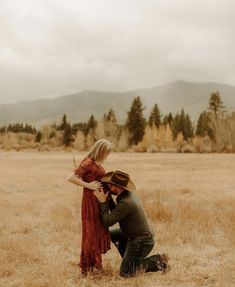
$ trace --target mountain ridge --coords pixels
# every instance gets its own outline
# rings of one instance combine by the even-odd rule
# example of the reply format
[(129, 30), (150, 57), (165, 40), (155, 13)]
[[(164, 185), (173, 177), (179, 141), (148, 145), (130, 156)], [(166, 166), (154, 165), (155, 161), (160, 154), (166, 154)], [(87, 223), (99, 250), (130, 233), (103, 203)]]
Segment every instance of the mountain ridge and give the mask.
[(191, 116), (195, 122), (202, 111), (207, 109), (210, 95), (213, 91), (219, 91), (223, 102), (229, 112), (235, 110), (235, 87), (227, 84), (210, 82), (188, 82), (180, 80), (168, 84), (133, 90), (122, 92), (99, 91), (87, 89), (77, 93), (61, 96), (55, 98), (45, 99), (30, 100), (0, 105), (0, 125), (16, 122), (27, 122), (33, 124), (39, 125), (48, 121), (58, 121), (62, 116), (65, 113), (70, 121), (87, 121), (92, 113), (98, 119), (111, 108), (115, 111), (118, 121), (124, 122), (134, 97), (140, 96), (143, 104), (146, 108), (144, 113), (147, 118), (150, 111), (154, 104), (158, 104), (163, 115), (170, 112), (174, 114), (184, 108), (187, 113)]

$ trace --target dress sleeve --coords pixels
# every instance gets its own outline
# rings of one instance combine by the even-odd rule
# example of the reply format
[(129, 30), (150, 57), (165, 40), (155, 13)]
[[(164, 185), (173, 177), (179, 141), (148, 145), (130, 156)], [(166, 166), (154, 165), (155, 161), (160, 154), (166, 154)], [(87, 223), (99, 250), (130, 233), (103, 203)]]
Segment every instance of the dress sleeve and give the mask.
[(90, 163), (89, 159), (84, 159), (74, 170), (74, 175), (79, 176), (77, 177), (83, 178), (88, 171), (89, 173), (89, 169)]

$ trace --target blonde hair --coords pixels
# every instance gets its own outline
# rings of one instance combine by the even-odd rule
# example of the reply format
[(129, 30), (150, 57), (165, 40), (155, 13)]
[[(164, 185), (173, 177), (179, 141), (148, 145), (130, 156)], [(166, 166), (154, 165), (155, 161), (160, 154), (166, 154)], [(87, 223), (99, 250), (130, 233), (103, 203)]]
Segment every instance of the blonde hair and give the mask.
[(104, 139), (101, 139), (96, 142), (95, 143), (91, 148), (88, 154), (88, 156), (92, 159), (96, 161), (101, 161), (105, 160), (108, 155), (111, 151), (111, 144), (108, 140)]

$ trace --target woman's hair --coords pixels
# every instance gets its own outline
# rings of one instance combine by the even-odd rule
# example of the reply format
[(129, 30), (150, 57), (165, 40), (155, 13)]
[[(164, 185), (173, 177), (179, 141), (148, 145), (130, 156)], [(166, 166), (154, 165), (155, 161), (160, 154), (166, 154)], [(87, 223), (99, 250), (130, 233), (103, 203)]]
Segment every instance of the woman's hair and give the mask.
[(111, 151), (111, 143), (105, 139), (101, 139), (96, 142), (95, 143), (91, 148), (88, 154), (88, 156), (92, 159), (96, 161), (103, 161)]

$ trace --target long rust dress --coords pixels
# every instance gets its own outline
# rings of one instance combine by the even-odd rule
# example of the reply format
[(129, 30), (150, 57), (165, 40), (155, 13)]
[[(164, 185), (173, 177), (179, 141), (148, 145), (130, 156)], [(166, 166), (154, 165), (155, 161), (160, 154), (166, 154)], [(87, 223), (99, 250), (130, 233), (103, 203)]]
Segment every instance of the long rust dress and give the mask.
[[(105, 254), (109, 248), (110, 250), (110, 236), (108, 230), (103, 227), (101, 220), (99, 203), (93, 192), (89, 189), (85, 188), (83, 189), (82, 208), (81, 212), (82, 218), (82, 232), (81, 253), (79, 266), (83, 272), (92, 271), (94, 267), (98, 269), (102, 269), (102, 258), (101, 254)], [(83, 181), (87, 182), (91, 182), (99, 179), (104, 175), (105, 171), (103, 167), (96, 164), (90, 157), (86, 157), (74, 171), (74, 174), (82, 178)]]

